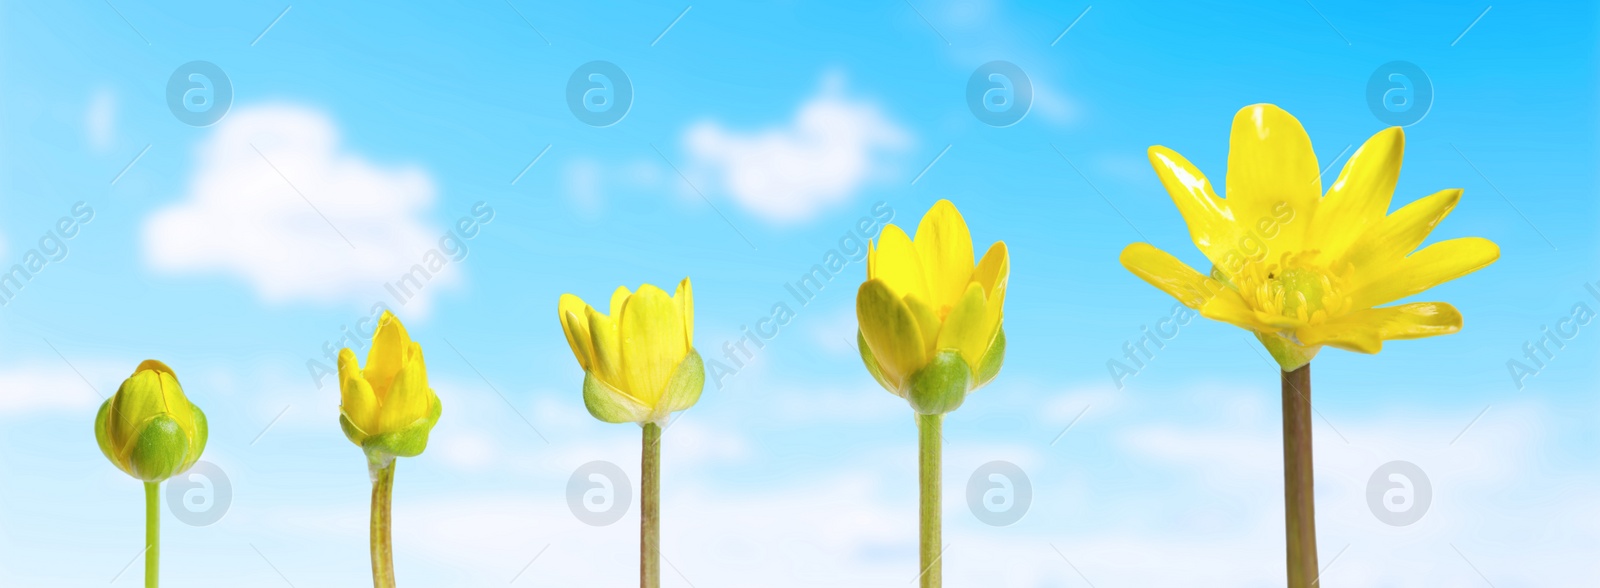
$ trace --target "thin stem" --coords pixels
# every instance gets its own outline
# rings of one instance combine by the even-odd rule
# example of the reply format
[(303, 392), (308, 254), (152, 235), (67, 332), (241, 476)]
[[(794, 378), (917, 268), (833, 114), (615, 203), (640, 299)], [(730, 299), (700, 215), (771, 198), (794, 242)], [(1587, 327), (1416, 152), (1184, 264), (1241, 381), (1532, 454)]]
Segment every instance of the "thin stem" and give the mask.
[(145, 482), (145, 505), (147, 521), (146, 527), (145, 578), (145, 588), (157, 588), (159, 575), (159, 541), (160, 533), (159, 482)]
[(1283, 431), (1286, 530), (1287, 584), (1289, 588), (1315, 588), (1319, 574), (1315, 533), (1310, 368), (1309, 364), (1282, 374)]
[(371, 502), (370, 543), (374, 588), (395, 588), (393, 565), (391, 530), (391, 509), (395, 464), (397, 460), (390, 458), (387, 464), (381, 465), (375, 462), (371, 464), (373, 479), (373, 485)]
[(659, 500), (660, 488), (660, 443), (662, 431), (660, 426), (654, 423), (645, 423), (643, 429), (641, 476), (641, 486), (640, 588), (659, 588), (660, 580), (659, 548), (660, 544)]
[(942, 414), (928, 415), (918, 414), (917, 421), (919, 432), (919, 476), (920, 498), (920, 584), (921, 588), (939, 588), (942, 584), (942, 566), (940, 560), (942, 555), (941, 520), (941, 482)]

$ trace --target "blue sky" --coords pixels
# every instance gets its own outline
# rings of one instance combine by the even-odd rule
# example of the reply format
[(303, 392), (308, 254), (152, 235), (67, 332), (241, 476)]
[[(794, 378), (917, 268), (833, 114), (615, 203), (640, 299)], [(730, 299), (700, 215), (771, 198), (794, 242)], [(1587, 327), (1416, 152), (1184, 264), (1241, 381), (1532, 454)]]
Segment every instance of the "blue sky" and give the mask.
[[(613, 526), (586, 526), (566, 505), (567, 479), (585, 462), (614, 461), (636, 480), (638, 430), (590, 419), (553, 309), (563, 291), (598, 301), (620, 284), (695, 282), (697, 348), (710, 360), (757, 322), (876, 205), (908, 227), (939, 197), (959, 205), (980, 247), (1004, 239), (1012, 254), (1005, 371), (946, 420), (946, 568), (950, 586), (1270, 586), (1282, 581), (1276, 369), (1239, 329), (1196, 318), (1119, 389), (1106, 366), (1175, 304), (1116, 263), (1125, 244), (1147, 240), (1197, 266), (1202, 259), (1144, 157), (1148, 145), (1172, 146), (1221, 183), (1232, 113), (1249, 103), (1275, 102), (1302, 120), (1329, 175), (1383, 123), (1368, 106), (1368, 78), (1392, 60), (1416, 64), (1434, 91), (1424, 117), (1410, 127), (1396, 205), (1448, 187), (1466, 189), (1460, 205), (1429, 240), (1485, 236), (1503, 248), (1497, 264), (1419, 297), (1453, 302), (1467, 318), (1459, 335), (1389, 345), (1377, 357), (1327, 350), (1314, 362), (1319, 530), (1326, 581), (1337, 586), (1590, 586), (1600, 548), (1593, 322), (1519, 386), (1506, 364), (1581, 304), (1600, 310), (1596, 231), (1596, 8), (1568, 3), (1029, 3), (921, 1), (829, 6), (794, 2), (624, 3), (480, 2), (450, 7), (121, 1), (105, 3), (0, 2), (0, 263), (24, 263), (30, 250), (61, 251), (0, 309), (0, 575), (8, 586), (135, 585), (142, 523), (140, 487), (103, 460), (91, 438), (94, 409), (143, 358), (166, 360), (213, 424), (206, 454), (232, 485), (229, 510), (209, 527), (166, 518), (163, 572), (169, 586), (346, 586), (366, 583), (366, 478), (360, 453), (337, 430), (337, 382), (311, 377), (312, 364), (383, 302), (395, 309), (424, 347), (444, 412), (426, 454), (400, 463), (395, 501), (397, 573), (409, 586), (624, 585), (635, 571), (637, 503)], [(854, 353), (853, 294), (866, 269), (853, 262), (734, 375), (714, 384), (665, 436), (665, 586), (877, 586), (908, 583), (916, 572), (914, 427), (907, 406), (875, 385)], [(1417, 524), (1382, 524), (1365, 503), (1369, 476), (1391, 460), (1417, 463), (1433, 484), (1433, 504)], [(1027, 513), (1013, 526), (988, 527), (965, 504), (969, 476), (996, 459), (1020, 466), (1034, 490)], [(1025, 117), (1007, 128), (986, 125), (967, 106), (968, 77), (996, 59), (1017, 65), (1034, 87)], [(568, 77), (593, 60), (616, 64), (634, 89), (625, 117), (605, 128), (585, 124), (567, 106)], [(190, 126), (168, 108), (168, 78), (191, 61), (215, 63), (230, 80), (232, 103), (212, 126)], [(404, 305), (384, 288), (436, 249), (449, 261)], [(53, 231), (74, 209), (94, 211), (70, 239)]]

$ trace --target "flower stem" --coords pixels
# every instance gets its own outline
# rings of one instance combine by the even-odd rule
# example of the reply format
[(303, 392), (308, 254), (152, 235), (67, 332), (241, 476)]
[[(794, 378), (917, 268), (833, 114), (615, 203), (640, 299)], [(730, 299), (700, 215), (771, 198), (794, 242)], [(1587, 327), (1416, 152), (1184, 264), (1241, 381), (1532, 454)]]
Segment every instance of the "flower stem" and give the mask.
[(641, 588), (658, 588), (660, 583), (659, 551), (660, 543), (659, 501), (660, 487), (660, 442), (662, 431), (660, 426), (654, 423), (645, 423), (643, 427), (641, 478), (640, 584)]
[(1310, 370), (1311, 365), (1307, 364), (1292, 371), (1282, 373), (1283, 431), (1286, 530), (1287, 584), (1288, 588), (1312, 588), (1317, 585), (1319, 572), (1317, 558), (1315, 533)]
[(145, 505), (147, 521), (146, 527), (145, 578), (145, 588), (158, 588), (160, 520), (159, 495), (159, 482), (145, 482)]
[(919, 432), (919, 475), (920, 497), (920, 563), (921, 567), (920, 588), (939, 588), (942, 584), (942, 572), (940, 558), (942, 554), (941, 521), (941, 486), (942, 414), (926, 415), (918, 414), (917, 421)]
[(370, 542), (374, 588), (394, 588), (395, 582), (393, 567), (391, 528), (391, 509), (395, 464), (397, 460), (390, 458), (387, 464), (371, 463), (373, 482), (371, 503)]

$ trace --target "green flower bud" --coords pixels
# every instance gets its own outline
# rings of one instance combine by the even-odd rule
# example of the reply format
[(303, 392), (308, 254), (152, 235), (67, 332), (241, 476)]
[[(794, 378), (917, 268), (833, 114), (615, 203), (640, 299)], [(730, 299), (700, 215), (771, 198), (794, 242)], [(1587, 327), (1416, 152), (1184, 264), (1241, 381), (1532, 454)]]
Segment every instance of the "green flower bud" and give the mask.
[(95, 422), (96, 439), (103, 454), (121, 470), (138, 479), (148, 482), (160, 482), (187, 470), (198, 460), (204, 449), (208, 434), (206, 418), (200, 409), (188, 401), (172, 369), (157, 360), (145, 360), (100, 409)]

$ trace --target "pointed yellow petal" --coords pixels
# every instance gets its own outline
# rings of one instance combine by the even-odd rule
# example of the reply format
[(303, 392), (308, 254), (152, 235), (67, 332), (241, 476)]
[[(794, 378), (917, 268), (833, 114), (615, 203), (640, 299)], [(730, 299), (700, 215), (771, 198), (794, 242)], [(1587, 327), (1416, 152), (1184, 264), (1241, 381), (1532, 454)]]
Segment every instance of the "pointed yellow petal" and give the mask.
[(626, 286), (619, 286), (613, 293), (609, 305), (608, 316), (615, 320), (619, 318), (621, 310), (631, 293)]
[(1483, 268), (1497, 260), (1500, 252), (1496, 244), (1486, 239), (1475, 237), (1466, 237), (1435, 243), (1390, 266), (1388, 272), (1363, 275), (1364, 283), (1349, 294), (1353, 308), (1366, 308), (1398, 300), (1424, 291), (1444, 282), (1455, 279)]
[(1292, 252), (1301, 250), (1307, 221), (1315, 216), (1316, 207), (1321, 196), (1320, 170), (1309, 138), (1298, 120), (1277, 106), (1269, 104), (1258, 104), (1243, 108), (1235, 116), (1232, 129), (1225, 188), (1227, 205), (1236, 224), (1249, 228), (1276, 216), (1273, 210), (1282, 202), (1291, 209), (1297, 222), (1284, 223), (1269, 235), (1262, 235), (1271, 252), (1268, 258), (1275, 259), (1278, 252)]
[(881, 281), (900, 297), (914, 294), (923, 299), (928, 300), (927, 284), (917, 250), (911, 239), (897, 225), (885, 225), (877, 242), (873, 244), (869, 258), (873, 260), (869, 268), (868, 279)]
[(974, 271), (974, 253), (969, 229), (956, 207), (949, 200), (939, 200), (921, 219), (915, 237), (915, 245), (928, 287), (926, 300), (942, 317), (956, 304), (965, 291)]
[(579, 297), (571, 294), (563, 294), (560, 299), (558, 309), (558, 316), (568, 343), (581, 367), (586, 371), (591, 370), (594, 362), (587, 320), (585, 318), (587, 306)]
[(1374, 275), (1380, 273), (1388, 273), (1390, 265), (1397, 264), (1417, 247), (1458, 202), (1462, 193), (1461, 189), (1446, 189), (1418, 200), (1389, 215), (1362, 235), (1350, 248), (1344, 259), (1353, 266), (1358, 275)]
[(1382, 308), (1367, 309), (1340, 316), (1321, 324), (1302, 327), (1296, 331), (1296, 337), (1304, 345), (1328, 345), (1348, 350), (1372, 354), (1380, 351), (1384, 340), (1410, 339), (1450, 334), (1460, 331), (1462, 318), (1459, 312), (1450, 304), (1435, 302), (1422, 302)]
[(673, 298), (674, 302), (677, 306), (684, 325), (686, 348), (693, 348), (694, 312), (692, 289), (689, 277), (685, 277), (680, 283)]
[(1125, 247), (1120, 257), (1122, 265), (1132, 273), (1193, 309), (1199, 309), (1206, 304), (1206, 300), (1227, 289), (1222, 283), (1199, 273), (1169, 254), (1147, 243), (1134, 243)]
[(1004, 289), (1009, 276), (1009, 260), (1008, 249), (1004, 242), (1000, 241), (993, 244), (974, 270), (972, 280), (984, 286), (986, 297), (993, 298), (997, 288)]
[(984, 355), (994, 338), (999, 326), (998, 316), (989, 314), (982, 285), (973, 282), (946, 319), (938, 335), (936, 350), (956, 349), (974, 373), (978, 372)]
[(427, 416), (432, 407), (431, 392), (427, 380), (425, 365), (420, 344), (412, 343), (405, 352), (401, 369), (395, 377), (388, 396), (383, 403), (377, 419), (377, 431), (368, 432), (386, 433), (400, 430), (415, 421)]
[(613, 388), (621, 388), (624, 384), (622, 377), (622, 358), (617, 323), (614, 317), (603, 314), (591, 307), (585, 309), (591, 340), (591, 348), (594, 360), (590, 372)]
[(931, 306), (915, 295), (907, 295), (901, 299), (917, 322), (923, 338), (922, 342), (925, 353), (930, 357), (935, 353), (937, 340), (941, 327), (941, 321)]
[(1148, 151), (1148, 157), (1160, 180), (1187, 224), (1191, 238), (1199, 249), (1216, 265), (1227, 268), (1230, 255), (1238, 255), (1241, 248), (1249, 244), (1243, 241), (1247, 227), (1242, 227), (1233, 219), (1226, 203), (1218, 197), (1208, 179), (1188, 160), (1176, 152), (1163, 146), (1151, 146)]
[(390, 385), (401, 369), (404, 354), (411, 343), (408, 333), (399, 319), (386, 309), (382, 314), (371, 343), (365, 368), (363, 370), (363, 378), (369, 383), (381, 403), (386, 397)]
[(882, 280), (872, 279), (863, 283), (857, 293), (857, 316), (861, 335), (876, 360), (885, 378), (897, 388), (903, 388), (909, 375), (922, 367), (926, 360), (924, 338), (916, 318), (902, 300)]
[(376, 417), (379, 407), (379, 402), (370, 385), (363, 379), (354, 352), (345, 347), (338, 356), (338, 367), (340, 380), (341, 402), (340, 409), (347, 419), (364, 433), (371, 434), (376, 431)]
[(1381, 222), (1388, 210), (1401, 167), (1404, 148), (1404, 133), (1400, 127), (1391, 127), (1373, 135), (1352, 155), (1320, 204), (1307, 229), (1307, 248), (1320, 250), (1324, 259), (1340, 259), (1353, 242), (1371, 227)]
[(666, 292), (652, 285), (645, 284), (623, 304), (619, 321), (620, 348), (623, 368), (624, 390), (647, 406), (655, 406), (674, 370), (687, 352), (683, 321), (674, 303)]

